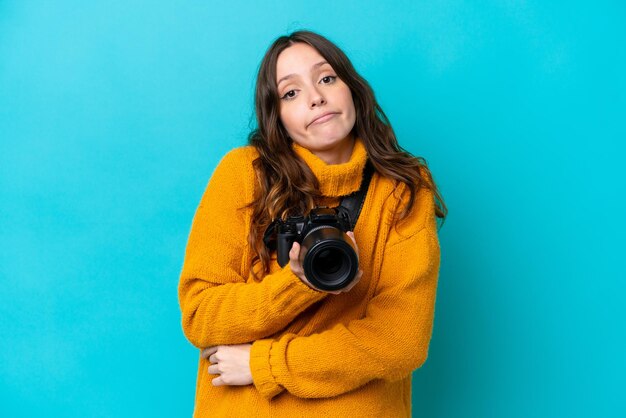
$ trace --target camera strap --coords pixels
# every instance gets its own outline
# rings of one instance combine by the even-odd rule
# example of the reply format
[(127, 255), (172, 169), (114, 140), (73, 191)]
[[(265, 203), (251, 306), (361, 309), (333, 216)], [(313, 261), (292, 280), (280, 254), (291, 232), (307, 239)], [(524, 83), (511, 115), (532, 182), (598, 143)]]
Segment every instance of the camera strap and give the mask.
[(347, 215), (350, 227), (349, 231), (353, 231), (357, 222), (365, 200), (371, 179), (375, 170), (369, 159), (368, 159), (365, 166), (362, 181), (359, 190), (349, 195), (343, 197), (337, 209), (341, 216)]
[[(359, 190), (343, 197), (339, 205), (336, 209), (340, 218), (349, 226), (348, 230), (353, 231), (355, 227), (364, 203), (372, 176), (375, 170), (369, 159), (368, 159), (364, 168), (363, 176)], [(272, 251), (276, 249), (276, 227), (280, 220), (276, 219), (270, 223), (270, 225), (265, 229), (263, 240), (266, 246)]]

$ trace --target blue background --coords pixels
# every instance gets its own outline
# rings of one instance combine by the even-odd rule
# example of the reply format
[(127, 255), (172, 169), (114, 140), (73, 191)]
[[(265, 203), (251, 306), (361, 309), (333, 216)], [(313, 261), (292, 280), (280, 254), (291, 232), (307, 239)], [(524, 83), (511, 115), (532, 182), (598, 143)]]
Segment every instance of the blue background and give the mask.
[(138, 1), (0, 1), (0, 7), (0, 415), (4, 417), (49, 416), (80, 417), (191, 416), (198, 354), (182, 335), (177, 294), (178, 277), (193, 213), (217, 161), (232, 147), (243, 145), (251, 125), (254, 76), (265, 50), (275, 37), (300, 28), (315, 30), (337, 43), (371, 84), (403, 147), (427, 159), (451, 212), (440, 234), (442, 258), (434, 332), (427, 363), (414, 373), (413, 415), (432, 417), (625, 416), (624, 270), (617, 260), (624, 248), (624, 141), (626, 137), (626, 7), (621, 1), (424, 1), (268, 2)]

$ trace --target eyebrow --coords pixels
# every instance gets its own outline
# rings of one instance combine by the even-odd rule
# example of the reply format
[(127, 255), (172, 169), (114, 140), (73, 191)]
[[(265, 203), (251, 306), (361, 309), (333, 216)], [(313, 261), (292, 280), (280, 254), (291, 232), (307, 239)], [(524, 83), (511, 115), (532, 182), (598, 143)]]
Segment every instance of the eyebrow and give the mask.
[[(321, 66), (329, 63), (326, 61), (320, 61), (312, 66), (311, 69), (312, 70)], [(283, 77), (277, 82), (277, 86), (283, 81), (287, 79), (291, 78), (297, 74), (290, 74), (288, 75)]]

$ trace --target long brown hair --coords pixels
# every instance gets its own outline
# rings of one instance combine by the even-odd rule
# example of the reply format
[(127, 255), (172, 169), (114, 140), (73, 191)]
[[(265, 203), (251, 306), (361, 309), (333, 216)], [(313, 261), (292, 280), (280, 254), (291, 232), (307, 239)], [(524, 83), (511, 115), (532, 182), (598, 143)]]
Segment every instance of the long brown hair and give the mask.
[(269, 272), (270, 253), (263, 243), (263, 233), (272, 220), (294, 214), (307, 214), (315, 205), (316, 199), (320, 197), (318, 181), (310, 169), (293, 151), (292, 142), (279, 117), (280, 99), (276, 82), (276, 67), (279, 54), (294, 43), (305, 43), (316, 49), (319, 53), (332, 67), (340, 79), (350, 87), (356, 114), (356, 121), (351, 133), (362, 140), (370, 160), (378, 173), (406, 185), (410, 193), (408, 203), (399, 215), (400, 220), (406, 217), (412, 209), (417, 191), (423, 186), (433, 191), (436, 203), (436, 215), (443, 222), (447, 214), (447, 209), (424, 159), (412, 155), (399, 146), (390, 122), (375, 99), (374, 92), (366, 80), (359, 75), (344, 52), (323, 36), (309, 31), (297, 31), (277, 38), (268, 49), (260, 65), (256, 82), (255, 103), (257, 126), (249, 135), (248, 142), (258, 150), (259, 156), (254, 162), (258, 184), (256, 198), (250, 205), (253, 209), (252, 223), (248, 240), (255, 253), (250, 264), (260, 262), (263, 274)]

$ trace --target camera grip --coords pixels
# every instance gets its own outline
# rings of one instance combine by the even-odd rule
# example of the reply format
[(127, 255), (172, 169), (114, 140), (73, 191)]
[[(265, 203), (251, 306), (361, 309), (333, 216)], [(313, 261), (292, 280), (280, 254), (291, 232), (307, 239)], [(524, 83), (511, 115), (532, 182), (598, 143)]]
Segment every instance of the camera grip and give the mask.
[(282, 268), (290, 261), (289, 253), (293, 244), (296, 234), (292, 233), (277, 233), (277, 259), (278, 263)]

